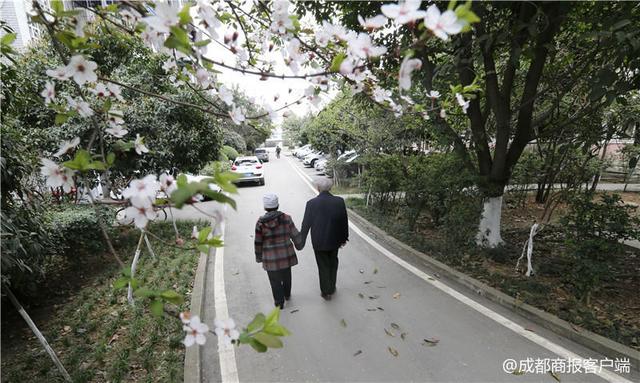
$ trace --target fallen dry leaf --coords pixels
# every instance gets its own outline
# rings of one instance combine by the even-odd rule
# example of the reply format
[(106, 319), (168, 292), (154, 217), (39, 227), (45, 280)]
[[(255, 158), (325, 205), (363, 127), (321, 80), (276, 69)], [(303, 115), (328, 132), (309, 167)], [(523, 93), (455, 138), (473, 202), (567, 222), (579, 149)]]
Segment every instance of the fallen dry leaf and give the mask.
[(432, 347), (436, 346), (439, 342), (439, 340), (440, 339), (434, 338), (425, 339), (427, 338), (423, 339), (423, 345), (426, 345)]
[(379, 297), (379, 295), (372, 295), (374, 296), (369, 296), (369, 299), (374, 300), (374, 299), (378, 299)]
[(525, 327), (525, 330), (532, 332), (536, 332), (531, 328), (529, 327)]
[(359, 293), (358, 292), (358, 296), (362, 299), (364, 299), (365, 296), (363, 295), (365, 294)]
[(391, 325), (390, 323), (391, 327), (397, 330), (401, 329), (400, 328), (400, 326), (399, 325), (395, 323), (391, 323)]
[(396, 299), (398, 299), (399, 298), (401, 294), (398, 292), (394, 294), (393, 293), (393, 298)]
[(345, 319), (342, 319), (340, 323), (341, 323), (342, 326), (346, 328), (347, 327), (347, 323), (346, 323)]
[(369, 284), (373, 282), (374, 281), (365, 281), (364, 284)]
[(69, 326), (64, 326), (63, 328), (63, 332), (69, 332), (71, 331), (71, 327)]
[(385, 332), (388, 336), (395, 337), (395, 335), (385, 328), (384, 329)]
[(385, 310), (381, 307), (377, 307), (378, 310), (383, 311)]
[(109, 340), (108, 343), (109, 345), (115, 341), (119, 338), (119, 335), (118, 334), (114, 334)]
[(561, 381), (557, 374), (556, 374), (551, 370), (548, 371), (548, 372), (557, 382), (561, 382)]
[(377, 309), (375, 308), (368, 308), (367, 311), (377, 311)]
[(362, 275), (364, 273), (364, 269), (360, 269), (359, 271)]
[(578, 327), (572, 324), (571, 325), (572, 329), (575, 331), (580, 333), (581, 331), (582, 330)]
[(391, 354), (395, 357), (398, 357), (399, 354), (397, 350), (389, 346), (388, 349)]
[(405, 340), (407, 335), (408, 334), (403, 332), (400, 336), (402, 340)]
[(524, 375), (524, 371), (520, 370), (521, 369), (517, 369), (513, 371), (512, 374), (515, 375), (519, 376), (520, 375)]
[(359, 355), (362, 354), (362, 350), (358, 350), (357, 352), (353, 354), (354, 357)]
[(378, 273), (378, 269), (376, 268), (374, 268), (373, 273), (373, 274), (377, 274)]
[(299, 311), (299, 309), (295, 309), (291, 311), (289, 312), (291, 313), (295, 313)]

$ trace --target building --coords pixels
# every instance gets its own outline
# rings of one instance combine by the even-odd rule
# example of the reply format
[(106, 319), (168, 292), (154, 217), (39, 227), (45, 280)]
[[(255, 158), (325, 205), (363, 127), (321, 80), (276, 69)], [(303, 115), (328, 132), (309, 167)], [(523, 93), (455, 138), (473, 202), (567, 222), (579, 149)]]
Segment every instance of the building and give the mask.
[[(39, 38), (43, 33), (42, 29), (38, 24), (31, 23), (30, 16), (33, 12), (32, 1), (14, 0), (0, 0), (0, 20), (4, 21), (17, 35), (13, 45), (16, 50), (20, 50), (26, 47), (35, 39)], [(49, 0), (38, 0), (44, 9), (49, 9)], [(5, 35), (6, 31), (0, 29), (0, 36)]]

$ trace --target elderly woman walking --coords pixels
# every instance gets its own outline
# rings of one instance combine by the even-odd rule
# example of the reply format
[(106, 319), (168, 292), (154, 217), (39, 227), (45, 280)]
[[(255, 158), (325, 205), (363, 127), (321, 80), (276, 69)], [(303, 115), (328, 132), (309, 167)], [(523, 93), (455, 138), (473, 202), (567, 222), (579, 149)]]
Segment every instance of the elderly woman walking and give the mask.
[(300, 251), (304, 246), (300, 234), (290, 216), (278, 210), (279, 204), (277, 195), (270, 193), (263, 196), (263, 203), (266, 214), (260, 217), (256, 223), (254, 243), (255, 248), (256, 262), (262, 263), (263, 269), (267, 271), (271, 287), (275, 305), (283, 309), (285, 300), (289, 301), (291, 294), (291, 267), (298, 263), (294, 247)]

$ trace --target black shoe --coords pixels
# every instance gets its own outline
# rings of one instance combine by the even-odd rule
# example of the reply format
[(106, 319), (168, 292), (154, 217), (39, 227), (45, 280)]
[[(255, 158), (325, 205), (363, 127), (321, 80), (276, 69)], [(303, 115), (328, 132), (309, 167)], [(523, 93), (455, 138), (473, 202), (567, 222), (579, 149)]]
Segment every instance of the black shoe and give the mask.
[(282, 311), (284, 308), (284, 302), (283, 302), (279, 304), (276, 303), (275, 306), (280, 308)]
[(326, 300), (328, 301), (331, 300), (332, 296), (331, 298), (331, 294), (321, 294), (321, 297)]
[(291, 298), (291, 296), (285, 296), (285, 301), (289, 301)]

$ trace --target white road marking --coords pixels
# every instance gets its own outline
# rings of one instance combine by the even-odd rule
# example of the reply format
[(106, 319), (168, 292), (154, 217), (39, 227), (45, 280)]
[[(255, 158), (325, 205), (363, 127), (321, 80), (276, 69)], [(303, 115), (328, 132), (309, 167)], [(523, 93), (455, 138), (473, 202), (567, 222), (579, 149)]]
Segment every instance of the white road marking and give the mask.
[[(349, 227), (364, 240), (388, 258), (423, 280), (459, 301), (463, 303), (496, 322), (511, 330), (527, 339), (565, 359), (581, 360), (585, 359), (569, 350), (537, 334), (527, 330), (522, 326), (494, 311), (471, 299), (446, 285), (395, 255), (374, 240), (351, 222), (349, 222)], [(594, 373), (608, 382), (632, 383), (632, 382), (606, 369)], [(314, 194), (318, 194), (316, 189), (310, 182), (312, 179), (287, 158), (288, 162), (311, 190)]]
[[(216, 319), (225, 319), (229, 318), (224, 278), (224, 247), (221, 247), (216, 250), (214, 270), (214, 287), (215, 305)], [(226, 345), (220, 337), (218, 340), (218, 350), (221, 378), (222, 383), (235, 383), (239, 382), (238, 370), (235, 355), (235, 350), (233, 345)], [(224, 219), (221, 223), (221, 232), (220, 239), (224, 241), (225, 227)]]

